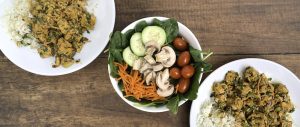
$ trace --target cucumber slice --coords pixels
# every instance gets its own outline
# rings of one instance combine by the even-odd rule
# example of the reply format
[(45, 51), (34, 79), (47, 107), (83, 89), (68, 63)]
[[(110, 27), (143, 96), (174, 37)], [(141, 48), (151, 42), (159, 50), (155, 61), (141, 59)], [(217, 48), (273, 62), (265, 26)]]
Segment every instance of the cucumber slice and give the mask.
[(130, 48), (131, 47), (128, 47), (124, 49), (123, 54), (123, 58), (126, 63), (130, 66), (132, 66), (136, 59), (137, 60), (139, 57), (137, 55), (133, 54)]
[(131, 38), (130, 41), (130, 46), (133, 53), (138, 56), (144, 56), (146, 51), (145, 47), (142, 41), (142, 34), (140, 33), (134, 33)]
[(158, 43), (158, 44), (162, 46), (163, 45), (165, 44), (166, 40), (166, 33), (164, 29), (158, 26), (147, 26), (142, 32), (142, 40), (144, 43), (145, 44), (150, 41), (154, 41)]

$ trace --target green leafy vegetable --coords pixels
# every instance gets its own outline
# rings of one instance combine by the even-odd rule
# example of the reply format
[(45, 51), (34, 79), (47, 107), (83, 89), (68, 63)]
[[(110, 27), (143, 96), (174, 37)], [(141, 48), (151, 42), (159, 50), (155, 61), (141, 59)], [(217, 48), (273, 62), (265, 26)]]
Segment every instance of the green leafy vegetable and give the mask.
[(152, 25), (157, 26), (159, 26), (163, 28), (164, 24), (163, 26), (163, 21), (161, 21), (155, 18), (152, 22)]
[[(191, 55), (195, 63), (196, 62), (202, 62), (207, 59), (207, 58), (213, 54), (213, 52), (208, 51), (210, 52), (204, 52), (200, 50), (196, 49), (191, 46), (190, 45), (189, 50)], [(203, 55), (203, 59), (202, 57)]]
[(204, 58), (202, 58), (203, 55), (205, 55), (208, 57), (204, 57), (207, 58), (213, 54), (212, 52), (204, 52), (200, 50), (194, 48), (190, 46), (189, 50), (194, 62), (195, 69), (196, 71), (193, 77), (192, 78), (192, 82), (190, 86), (191, 86), (188, 92), (184, 94), (184, 97), (189, 100), (195, 100), (197, 98), (197, 94), (199, 87), (200, 86), (199, 81), (201, 74), (202, 73), (211, 71), (212, 65), (204, 61)]
[(195, 62), (202, 62), (202, 57), (203, 57), (202, 53), (203, 52), (196, 49), (191, 46), (189, 48), (190, 53), (192, 57)]
[(212, 64), (208, 63), (203, 61), (204, 62), (200, 62), (201, 66), (203, 69), (202, 73), (211, 72), (212, 70)]
[(129, 45), (129, 41), (127, 40), (126, 36), (119, 31), (116, 31), (116, 32), (112, 34), (110, 39), (109, 46), (109, 57), (108, 59), (111, 72), (111, 76), (115, 78), (118, 78), (119, 76), (117, 73), (117, 68), (114, 64), (115, 61), (122, 63), (123, 61), (122, 53), (124, 48), (125, 48)]
[(110, 40), (110, 44), (109, 48), (112, 49), (110, 48), (115, 49), (121, 49), (125, 48), (129, 45), (129, 41), (127, 40), (126, 36), (119, 31), (116, 31), (112, 36)]
[(111, 49), (111, 48), (115, 49), (116, 48), (121, 48), (122, 40), (122, 33), (119, 31), (117, 31), (111, 35), (109, 48)]
[(173, 114), (177, 114), (178, 110), (178, 109), (180, 98), (178, 93), (176, 96), (172, 97), (169, 101), (166, 106), (167, 106), (167, 107)]
[(195, 68), (196, 71), (192, 79), (192, 83), (190, 84), (190, 88), (188, 92), (184, 94), (184, 97), (189, 100), (195, 100), (197, 97), (197, 93), (200, 85), (199, 82), (200, 76), (202, 72), (201, 70), (201, 66), (199, 64), (195, 64), (196, 67)]
[(118, 82), (118, 86), (121, 91), (124, 92), (124, 86), (122, 82)]
[(138, 23), (135, 27), (135, 32), (142, 32), (144, 28), (148, 26), (148, 25), (146, 21), (142, 21)]
[(119, 77), (117, 70), (117, 68), (114, 64), (113, 61), (114, 63), (114, 58), (112, 57), (107, 58), (109, 59), (110, 75), (115, 78), (117, 78)]
[(125, 35), (121, 33), (120, 32), (122, 40), (121, 42), (121, 46), (122, 50), (127, 47), (130, 43), (129, 39), (128, 41)]
[(128, 30), (125, 34), (124, 34), (127, 40), (129, 41), (131, 38), (131, 37), (135, 32), (135, 30), (133, 29)]
[(178, 35), (179, 33), (179, 29), (177, 21), (173, 19), (169, 19), (167, 20), (163, 23), (164, 25), (163, 29), (164, 28), (165, 29), (167, 37), (167, 44), (172, 42)]
[(115, 61), (122, 62), (123, 60), (122, 54), (122, 50), (120, 49), (117, 49), (110, 51), (110, 55), (115, 58)]

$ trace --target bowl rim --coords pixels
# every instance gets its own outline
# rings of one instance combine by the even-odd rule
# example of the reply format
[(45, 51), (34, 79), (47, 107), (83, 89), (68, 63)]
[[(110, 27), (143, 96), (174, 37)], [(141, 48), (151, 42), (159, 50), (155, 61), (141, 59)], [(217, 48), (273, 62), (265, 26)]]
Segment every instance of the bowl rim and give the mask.
[[(170, 111), (169, 110), (165, 105), (158, 107), (156, 107), (152, 109), (147, 109), (154, 106), (141, 106), (137, 104), (139, 103), (133, 102), (125, 98), (122, 93), (117, 84), (118, 84), (116, 80), (110, 75), (110, 68), (108, 64), (108, 72), (111, 83), (115, 91), (118, 95), (118, 96), (122, 98), (123, 102), (124, 101), (132, 107), (142, 111), (154, 113)], [(147, 23), (152, 22), (153, 19), (165, 20), (170, 19), (170, 18), (158, 16), (154, 16), (152, 17), (148, 17), (142, 18), (131, 23), (122, 30), (121, 33), (123, 33), (123, 34), (129, 30), (129, 29), (133, 29), (136, 25), (138, 23), (141, 21), (146, 21)], [(190, 29), (189, 29), (184, 25), (178, 21), (177, 20), (179, 28), (180, 29), (184, 29), (185, 32), (188, 32), (189, 35), (191, 35), (192, 41), (196, 43), (196, 49), (202, 50), (202, 49), (198, 40), (194, 34), (192, 33)], [(184, 99), (179, 102), (179, 107), (184, 104), (187, 100), (188, 99)], [(203, 75), (201, 72), (200, 76), (199, 81), (199, 84), (201, 80)], [(201, 56), (202, 57), (203, 57), (202, 53)]]

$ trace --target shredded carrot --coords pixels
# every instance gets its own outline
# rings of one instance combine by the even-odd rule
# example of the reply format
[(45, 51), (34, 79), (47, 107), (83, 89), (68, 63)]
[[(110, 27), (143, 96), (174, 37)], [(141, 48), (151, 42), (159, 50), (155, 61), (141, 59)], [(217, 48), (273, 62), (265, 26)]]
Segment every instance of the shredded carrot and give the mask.
[(123, 85), (124, 87), (125, 97), (129, 97), (131, 96), (135, 98), (136, 100), (140, 101), (143, 99), (154, 101), (157, 100), (164, 100), (165, 98), (160, 96), (156, 93), (157, 89), (156, 84), (152, 82), (148, 86), (144, 84), (145, 82), (145, 80), (143, 80), (142, 75), (137, 71), (132, 70), (129, 74), (127, 71), (128, 66), (127, 64), (123, 65), (115, 62), (114, 64), (119, 68), (118, 73), (120, 77), (116, 80), (122, 80)]

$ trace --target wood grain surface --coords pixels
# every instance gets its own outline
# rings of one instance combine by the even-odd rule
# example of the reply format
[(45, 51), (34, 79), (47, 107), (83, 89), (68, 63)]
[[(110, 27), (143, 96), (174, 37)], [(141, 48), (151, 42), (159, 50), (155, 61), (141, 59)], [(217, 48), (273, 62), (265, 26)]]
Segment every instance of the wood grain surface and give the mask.
[[(274, 61), (283, 65), (300, 77), (300, 0), (116, 0), (117, 16), (115, 30), (121, 30), (130, 23), (141, 18), (151, 16), (162, 16), (174, 18), (189, 27), (198, 38), (203, 49), (215, 51), (215, 55), (210, 58), (209, 62), (213, 64), (215, 68), (233, 60), (251, 57), (264, 58)], [(109, 81), (107, 70), (107, 54), (101, 54), (96, 60), (86, 67), (81, 70), (71, 74), (55, 77), (46, 77), (32, 74), (21, 69), (13, 64), (0, 52), (0, 127), (17, 127), (21, 126), (30, 127), (64, 127), (163, 127), (184, 127), (189, 126), (189, 118), (190, 102), (186, 103), (180, 107), (179, 113), (175, 116), (169, 113), (146, 113), (135, 109), (126, 104), (115, 92)]]

